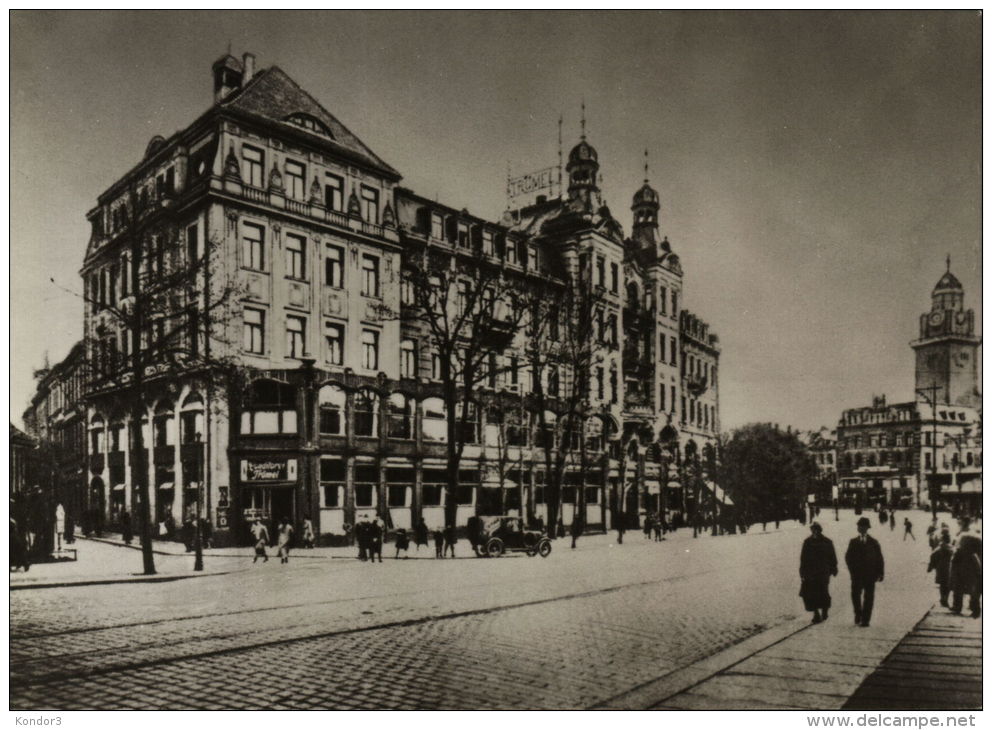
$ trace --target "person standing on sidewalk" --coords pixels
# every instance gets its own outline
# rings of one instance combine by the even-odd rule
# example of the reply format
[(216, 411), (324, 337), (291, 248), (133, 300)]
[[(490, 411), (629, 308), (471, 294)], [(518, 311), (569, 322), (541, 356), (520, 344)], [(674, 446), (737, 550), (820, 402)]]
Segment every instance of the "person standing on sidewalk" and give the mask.
[(851, 578), (851, 593), (856, 625), (866, 627), (870, 625), (874, 599), (875, 583), (884, 581), (884, 561), (879, 543), (869, 535), (870, 521), (867, 517), (861, 517), (857, 523), (859, 535), (850, 541), (845, 557)]
[(127, 510), (123, 510), (120, 516), (122, 533), (122, 539), (125, 545), (130, 545), (133, 539), (133, 530), (131, 521), (131, 517)]
[(268, 530), (259, 517), (256, 517), (251, 528), (251, 532), (255, 541), (255, 555), (253, 559), (253, 563), (257, 562), (259, 557), (263, 557), (263, 562), (267, 562), (268, 558), (266, 549), (269, 539)]
[(287, 564), (290, 550), (292, 537), (294, 530), (288, 517), (283, 519), (278, 528), (278, 554), (281, 564)]
[(903, 540), (904, 542), (907, 536), (913, 539), (915, 543), (915, 537), (912, 532), (912, 524), (908, 517), (904, 519), (904, 535)]
[(950, 545), (950, 535), (944, 532), (940, 539), (940, 543), (930, 556), (927, 572), (935, 571), (935, 581), (939, 588), (941, 606), (948, 607), (948, 598), (950, 590), (950, 576), (951, 562), (953, 551)]
[(896, 524), (896, 512), (895, 508), (892, 508), (890, 516), (890, 531), (894, 531)]
[(456, 531), (454, 525), (449, 524), (444, 528), (443, 535), (444, 546), (443, 551), (445, 557), (446, 557), (450, 547), (451, 557), (455, 558), (455, 545), (457, 541)]
[(838, 564), (833, 542), (823, 535), (822, 526), (817, 522), (812, 522), (810, 526), (811, 536), (804, 541), (801, 552), (800, 567), (801, 588), (800, 595), (804, 601), (805, 610), (813, 612), (812, 623), (816, 624), (827, 619), (831, 601), (829, 590), (829, 581), (831, 576), (837, 576)]
[(952, 612), (959, 615), (962, 611), (964, 594), (969, 596), (969, 608), (973, 618), (980, 618), (980, 607), (979, 602), (982, 589), (982, 567), (981, 563), (982, 547), (982, 540), (970, 530), (970, 519), (962, 516), (959, 521), (961, 531), (956, 540), (956, 548), (951, 559), (951, 587), (953, 594)]

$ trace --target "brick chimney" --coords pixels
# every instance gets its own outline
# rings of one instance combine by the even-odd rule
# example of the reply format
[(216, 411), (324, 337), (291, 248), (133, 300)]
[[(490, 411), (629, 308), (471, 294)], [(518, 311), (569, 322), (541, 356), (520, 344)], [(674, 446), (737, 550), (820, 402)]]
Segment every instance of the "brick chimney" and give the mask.
[(243, 72), (242, 85), (247, 85), (253, 77), (255, 72), (255, 64), (256, 58), (254, 54), (250, 53), (243, 53)]

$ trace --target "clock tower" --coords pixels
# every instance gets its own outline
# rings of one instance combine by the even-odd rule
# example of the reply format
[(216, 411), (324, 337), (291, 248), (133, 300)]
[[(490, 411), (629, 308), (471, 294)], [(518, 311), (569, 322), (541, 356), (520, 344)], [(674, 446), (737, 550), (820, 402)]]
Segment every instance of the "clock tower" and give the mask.
[(937, 403), (981, 407), (981, 397), (978, 388), (977, 351), (981, 340), (974, 333), (974, 310), (964, 310), (964, 291), (960, 281), (950, 272), (950, 258), (948, 257), (947, 270), (933, 289), (931, 310), (920, 317), (920, 338), (910, 343), (916, 354), (916, 390), (923, 390), (936, 386)]

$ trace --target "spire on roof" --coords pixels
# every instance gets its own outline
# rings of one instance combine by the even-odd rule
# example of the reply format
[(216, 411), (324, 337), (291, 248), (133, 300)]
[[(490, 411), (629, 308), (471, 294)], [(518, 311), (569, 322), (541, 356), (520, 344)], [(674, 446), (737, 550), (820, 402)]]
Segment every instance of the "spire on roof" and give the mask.
[(949, 273), (950, 271), (950, 266), (951, 258), (949, 253), (948, 252), (946, 259), (947, 272)]
[(586, 127), (585, 104), (583, 97), (581, 104), (581, 140), (584, 141), (586, 140)]
[(647, 183), (649, 182), (649, 167), (648, 150), (649, 149), (645, 148), (644, 155), (645, 159), (644, 162), (644, 182)]

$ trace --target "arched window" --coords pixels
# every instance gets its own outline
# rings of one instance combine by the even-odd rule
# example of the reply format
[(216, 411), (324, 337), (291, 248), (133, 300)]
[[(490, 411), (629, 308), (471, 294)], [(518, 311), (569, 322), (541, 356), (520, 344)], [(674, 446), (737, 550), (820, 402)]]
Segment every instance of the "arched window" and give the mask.
[(392, 393), (389, 398), (388, 409), (389, 413), (388, 434), (389, 438), (408, 439), (413, 438), (413, 428), (412, 405), (409, 399), (403, 393)]
[(250, 386), (241, 417), (241, 434), (252, 434), (297, 433), (297, 417), (295, 391), (292, 385), (271, 380), (257, 380)]
[(369, 437), (377, 436), (379, 398), (372, 390), (364, 389), (357, 393), (354, 401), (355, 421), (355, 435)]
[(460, 404), (458, 411), (461, 415), (458, 425), (463, 443), (472, 444), (479, 443), (479, 410), (477, 406), (474, 402), (469, 402)]
[(598, 418), (594, 417), (588, 419), (585, 426), (585, 440), (586, 450), (590, 452), (598, 452), (602, 450), (602, 421)]
[(196, 393), (191, 393), (182, 404), (180, 420), (181, 432), (180, 437), (183, 444), (199, 443), (203, 441), (204, 425), (204, 410), (203, 401), (200, 395)]
[(439, 398), (428, 398), (423, 401), (423, 436), (425, 440), (447, 442), (447, 421), (445, 405), (443, 400)]
[(553, 448), (555, 444), (555, 434), (557, 427), (558, 419), (556, 413), (545, 409), (544, 414), (544, 424), (543, 429), (539, 420), (535, 417), (535, 423), (537, 430), (535, 435), (536, 445), (540, 448)]
[(625, 303), (628, 308), (635, 309), (639, 308), (640, 300), (639, 289), (635, 281), (630, 281), (626, 286), (626, 301)]
[(96, 416), (91, 420), (90, 429), (90, 454), (102, 454), (105, 449), (105, 424), (104, 419), (100, 416)]
[(324, 386), (318, 391), (319, 414), (319, 433), (326, 435), (345, 435), (345, 422), (344, 418), (346, 398), (345, 392), (337, 385), (329, 384)]

